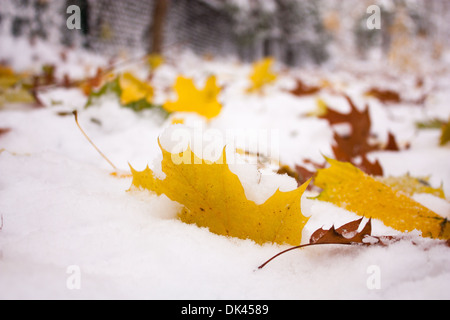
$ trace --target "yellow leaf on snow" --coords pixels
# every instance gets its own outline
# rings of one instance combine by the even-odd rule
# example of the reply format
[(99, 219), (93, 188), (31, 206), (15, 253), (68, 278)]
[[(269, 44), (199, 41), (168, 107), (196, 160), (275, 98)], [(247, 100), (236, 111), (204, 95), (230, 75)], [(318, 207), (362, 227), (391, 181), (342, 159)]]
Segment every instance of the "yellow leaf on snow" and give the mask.
[(6, 102), (11, 103), (31, 103), (35, 101), (35, 100), (30, 91), (25, 84), (31, 85), (32, 80), (29, 74), (23, 73), (18, 73), (14, 72), (11, 68), (0, 64), (0, 107)]
[(250, 92), (260, 91), (263, 87), (273, 82), (277, 79), (277, 75), (272, 71), (272, 67), (275, 59), (269, 57), (261, 60), (254, 63), (252, 72), (249, 77), (251, 81), (252, 85), (248, 90)]
[(215, 234), (253, 240), (259, 244), (269, 242), (281, 244), (299, 245), (301, 241), (302, 229), (309, 219), (302, 215), (300, 201), (309, 181), (297, 189), (289, 192), (282, 192), (278, 190), (264, 203), (260, 205), (247, 199), (242, 185), (237, 175), (231, 172), (227, 163), (225, 149), (223, 150), (221, 158), (213, 162), (207, 161), (200, 158), (189, 148), (181, 154), (171, 154), (160, 145), (163, 156), (161, 167), (166, 176), (164, 180), (158, 179), (148, 167), (142, 172), (137, 172), (132, 168), (133, 179), (132, 188), (141, 188), (152, 191), (159, 195), (164, 194), (170, 199), (183, 205), (184, 209), (177, 217), (182, 221), (189, 224), (195, 224), (200, 227), (206, 227)]
[(307, 113), (306, 116), (315, 117), (321, 117), (326, 115), (328, 111), (328, 108), (326, 102), (320, 98), (316, 98), (316, 109)]
[(405, 193), (406, 195), (411, 196), (418, 193), (424, 193), (431, 194), (435, 196), (440, 198), (445, 199), (445, 195), (442, 187), (438, 188), (434, 188), (430, 186), (428, 182), (428, 178), (418, 178), (408, 175), (396, 177), (391, 177), (375, 178), (379, 181), (391, 187), (393, 190)]
[(121, 89), (121, 95), (120, 100), (122, 105), (125, 105), (144, 99), (150, 104), (152, 103), (154, 92), (153, 87), (137, 78), (133, 74), (126, 72), (119, 77), (119, 85)]
[(179, 76), (175, 82), (174, 89), (178, 96), (178, 101), (167, 101), (163, 107), (169, 112), (194, 112), (203, 116), (209, 119), (211, 119), (219, 115), (221, 110), (222, 106), (218, 100), (218, 96), (220, 93), (220, 89), (217, 85), (216, 77), (212, 76), (207, 79), (205, 87), (201, 90), (196, 88), (193, 80)]
[(148, 55), (147, 60), (149, 66), (152, 71), (156, 70), (158, 68), (163, 64), (164, 64), (164, 58), (162, 55), (153, 53), (155, 54), (152, 54)]
[(402, 192), (395, 190), (383, 183), (374, 179), (349, 163), (340, 162), (332, 159), (327, 159), (331, 166), (328, 168), (319, 170), (315, 179), (315, 185), (324, 189), (317, 199), (330, 202), (338, 206), (365, 217), (379, 219), (386, 225), (402, 232), (409, 232), (415, 230), (421, 231), (423, 236), (435, 238), (447, 239), (450, 238), (450, 223), (445, 219), (407, 196)]
[(442, 126), (441, 136), (440, 141), (440, 145), (443, 146), (450, 142), (450, 119), (446, 124)]

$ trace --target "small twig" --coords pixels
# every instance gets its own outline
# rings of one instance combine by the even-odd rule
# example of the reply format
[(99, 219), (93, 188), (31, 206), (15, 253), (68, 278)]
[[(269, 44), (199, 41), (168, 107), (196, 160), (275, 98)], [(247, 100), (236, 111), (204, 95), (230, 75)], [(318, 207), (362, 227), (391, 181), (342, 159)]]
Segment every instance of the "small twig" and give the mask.
[(78, 115), (77, 110), (74, 110), (73, 113), (75, 117), (75, 121), (78, 127), (82, 133), (85, 137), (90, 143), (105, 160), (111, 165), (116, 172), (118, 171), (117, 167), (105, 156), (93, 142), (84, 131), (81, 127), (78, 121)]
[(4, 226), (3, 221), (3, 215), (1, 215), (0, 218), (0, 232), (3, 228), (3, 224)]

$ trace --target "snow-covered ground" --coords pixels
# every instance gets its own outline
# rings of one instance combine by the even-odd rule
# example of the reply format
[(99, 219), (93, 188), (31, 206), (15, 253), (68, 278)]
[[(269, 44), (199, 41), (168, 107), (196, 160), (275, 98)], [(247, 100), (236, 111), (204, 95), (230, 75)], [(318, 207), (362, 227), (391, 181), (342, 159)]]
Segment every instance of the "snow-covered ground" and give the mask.
[[(162, 299), (443, 299), (450, 299), (450, 248), (432, 240), (401, 241), (388, 247), (330, 246), (311, 247), (286, 253), (259, 271), (257, 267), (274, 255), (289, 247), (270, 244), (258, 245), (251, 241), (219, 236), (192, 225), (184, 224), (175, 218), (180, 206), (163, 196), (159, 197), (146, 192), (128, 191), (132, 179), (114, 177), (108, 164), (92, 147), (78, 129), (72, 116), (62, 116), (57, 113), (78, 110), (80, 123), (89, 136), (117, 167), (126, 172), (131, 164), (137, 170), (156, 163), (160, 153), (157, 140), (171, 124), (172, 118), (165, 119), (157, 112), (151, 110), (140, 113), (121, 107), (114, 96), (105, 97), (90, 109), (82, 109), (87, 99), (78, 89), (51, 89), (41, 94), (41, 100), (48, 106), (43, 108), (9, 105), (0, 110), (0, 128), (11, 128), (10, 132), (0, 136), (0, 211), (3, 223), (0, 233), (0, 298), (121, 299), (135, 298)], [(359, 107), (369, 103), (373, 123), (372, 132), (385, 142), (390, 129), (402, 145), (409, 143), (410, 149), (398, 152), (380, 152), (369, 155), (379, 160), (387, 175), (399, 176), (408, 172), (416, 176), (429, 176), (431, 185), (438, 188), (442, 183), (447, 198), (450, 193), (450, 147), (439, 147), (439, 130), (417, 130), (414, 122), (437, 118), (447, 120), (450, 115), (450, 81), (444, 76), (429, 74), (424, 78), (435, 86), (424, 107), (406, 104), (386, 106), (363, 95), (364, 90), (377, 83), (397, 85), (413, 96), (416, 90), (408, 79), (386, 80), (370, 73), (357, 76), (345, 70), (292, 70), (281, 74), (276, 84), (268, 88), (263, 96), (245, 94), (250, 67), (233, 60), (204, 61), (190, 54), (182, 54), (157, 70), (153, 79), (158, 103), (173, 96), (164, 89), (170, 87), (178, 74), (193, 77), (200, 83), (211, 73), (216, 75), (223, 88), (220, 98), (224, 108), (219, 116), (208, 123), (197, 116), (183, 115), (186, 125), (231, 134), (239, 142), (255, 132), (275, 132), (280, 162), (292, 166), (307, 158), (321, 163), (324, 155), (331, 156), (332, 130), (326, 121), (304, 116), (316, 108), (316, 96), (298, 98), (284, 91), (294, 86), (294, 75), (317, 82), (324, 78), (349, 94)], [(74, 78), (93, 73), (105, 60), (69, 51), (64, 63), (53, 50), (37, 46), (35, 54), (5, 56), (17, 70), (36, 67), (41, 62), (36, 56), (57, 55), (49, 60)], [(303, 242), (307, 242), (312, 232), (321, 227), (339, 226), (358, 217), (354, 214), (328, 203), (308, 199), (306, 193), (302, 201), (303, 214), (312, 216), (303, 232)], [(450, 217), (450, 202), (428, 195), (416, 195), (415, 199), (445, 217)], [(261, 187), (251, 185), (252, 174), (236, 165), (232, 168), (241, 179), (249, 199), (261, 198)], [(349, 110), (346, 99), (325, 89), (317, 95), (337, 110)], [(374, 220), (373, 235), (399, 233)], [(286, 189), (294, 184), (292, 178), (264, 179)], [(142, 66), (130, 65), (137, 75), (144, 73)]]

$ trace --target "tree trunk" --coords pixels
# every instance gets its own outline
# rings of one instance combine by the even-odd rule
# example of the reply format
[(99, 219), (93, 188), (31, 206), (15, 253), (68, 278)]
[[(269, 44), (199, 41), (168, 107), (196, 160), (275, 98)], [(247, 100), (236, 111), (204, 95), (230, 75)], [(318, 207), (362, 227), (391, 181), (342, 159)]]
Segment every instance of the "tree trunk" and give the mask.
[(151, 30), (151, 48), (150, 53), (155, 54), (162, 54), (164, 35), (164, 25), (166, 17), (168, 6), (168, 0), (155, 0), (155, 7), (153, 13), (153, 24)]

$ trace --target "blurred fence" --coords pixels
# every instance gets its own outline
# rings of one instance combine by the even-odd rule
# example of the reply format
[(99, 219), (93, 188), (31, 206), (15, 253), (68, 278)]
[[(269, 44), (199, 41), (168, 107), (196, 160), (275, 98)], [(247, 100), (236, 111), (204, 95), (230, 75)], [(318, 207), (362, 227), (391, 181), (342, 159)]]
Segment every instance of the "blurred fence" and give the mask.
[[(123, 0), (119, 1), (101, 0), (2, 0), (0, 7), (0, 26), (1, 34), (15, 37), (42, 38), (54, 42), (77, 46), (83, 46), (97, 52), (109, 55), (115, 55), (122, 50), (131, 51), (144, 51), (149, 50), (153, 12), (155, 5), (153, 0), (143, 1)], [(230, 26), (232, 22), (230, 17), (222, 11), (201, 1), (193, 0), (170, 0), (169, 11), (165, 22), (164, 37), (166, 47), (185, 47), (200, 53), (222, 54), (227, 53), (237, 53), (233, 48), (233, 36)], [(66, 20), (69, 15), (65, 11), (69, 5), (77, 5), (81, 10), (81, 30), (69, 30), (66, 25)]]
[[(318, 64), (326, 61), (330, 56), (341, 55), (351, 58), (365, 58), (375, 51), (385, 57), (404, 59), (400, 54), (402, 47), (407, 53), (425, 51), (437, 57), (447, 48), (450, 37), (450, 0), (381, 0), (382, 30), (368, 30), (365, 23), (368, 17), (366, 10), (373, 1), (355, 0), (169, 0), (169, 7), (164, 26), (164, 49), (187, 48), (200, 54), (223, 55), (235, 55), (244, 60), (251, 60), (270, 55), (289, 65)], [(42, 38), (51, 42), (83, 47), (107, 55), (115, 55), (123, 51), (140, 53), (149, 51), (151, 44), (151, 29), (156, 0), (137, 1), (125, 0), (118, 1), (100, 0), (0, 0), (0, 35), (24, 38)], [(81, 30), (69, 30), (66, 25), (67, 14), (66, 10), (69, 5), (77, 5), (81, 10)], [(412, 46), (407, 40), (414, 43), (416, 47)]]

